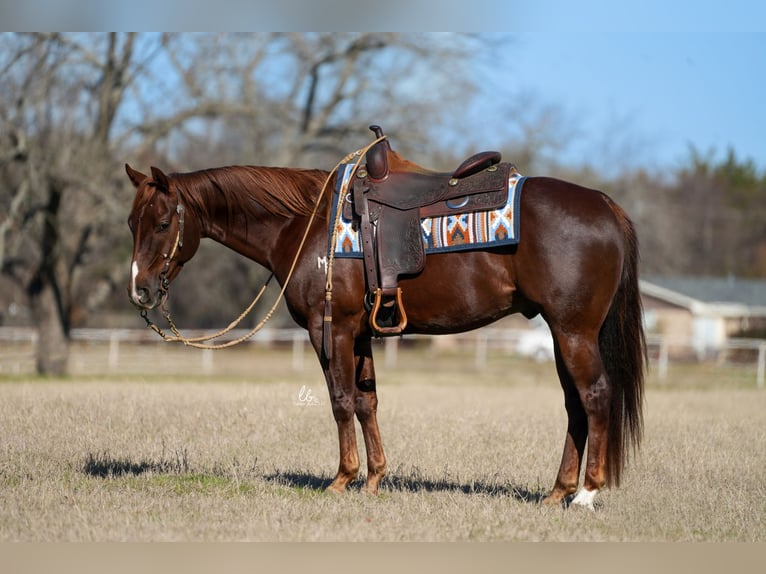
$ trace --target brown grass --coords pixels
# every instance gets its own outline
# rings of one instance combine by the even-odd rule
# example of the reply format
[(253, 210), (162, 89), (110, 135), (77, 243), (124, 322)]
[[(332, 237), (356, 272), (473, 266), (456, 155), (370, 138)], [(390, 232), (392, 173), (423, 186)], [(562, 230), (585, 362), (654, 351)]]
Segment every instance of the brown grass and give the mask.
[[(377, 498), (362, 494), (359, 481), (342, 497), (323, 493), (337, 466), (336, 432), (319, 369), (308, 361), (304, 371), (290, 373), (288, 353), (255, 354), (250, 361), (252, 375), (183, 376), (183, 363), (176, 363), (176, 374), (156, 376), (140, 373), (119, 376), (81, 375), (66, 380), (6, 379), (0, 386), (0, 541), (205, 541), (228, 540), (293, 541), (614, 540), (647, 541), (764, 541), (766, 509), (766, 393), (752, 388), (727, 388), (718, 373), (715, 386), (701, 370), (696, 387), (690, 374), (681, 384), (651, 382), (647, 394), (646, 435), (643, 450), (630, 462), (621, 488), (602, 494), (596, 512), (542, 507), (538, 502), (552, 485), (561, 452), (565, 422), (563, 399), (551, 365), (495, 358), (482, 373), (461, 357), (443, 356), (437, 371), (432, 358), (404, 353), (396, 370), (379, 367), (380, 424), (391, 472)], [(297, 395), (304, 384), (322, 401), (319, 406), (300, 406)]]

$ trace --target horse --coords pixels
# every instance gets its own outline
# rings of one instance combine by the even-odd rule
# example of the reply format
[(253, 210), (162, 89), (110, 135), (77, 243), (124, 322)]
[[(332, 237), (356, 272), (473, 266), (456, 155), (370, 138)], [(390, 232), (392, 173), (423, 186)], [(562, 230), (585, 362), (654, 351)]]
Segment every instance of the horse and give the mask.
[[(643, 429), (644, 370), (646, 354), (638, 280), (638, 242), (634, 226), (625, 211), (603, 192), (551, 177), (527, 177), (519, 206), (523, 235), (516, 245), (428, 255), (422, 272), (400, 279), (408, 320), (404, 334), (450, 334), (476, 329), (514, 312), (532, 318), (539, 314), (548, 324), (553, 338), (556, 371), (563, 391), (567, 422), (562, 458), (553, 486), (542, 502), (555, 505), (579, 505), (592, 509), (598, 491), (619, 485), (629, 456), (639, 448)], [(335, 259), (333, 276), (332, 327), (329, 341), (324, 341), (327, 270), (317, 263), (327, 256), (332, 194), (324, 194), (323, 182), (334, 182), (337, 175), (329, 171), (283, 167), (230, 166), (167, 174), (155, 166), (148, 175), (124, 165), (136, 192), (128, 222), (134, 240), (128, 291), (133, 304), (145, 312), (159, 306), (167, 297), (169, 285), (195, 253), (203, 237), (216, 241), (271, 270), (283, 288), (287, 309), (296, 323), (307, 331), (326, 380), (339, 443), (339, 468), (327, 491), (340, 493), (359, 476), (360, 466), (354, 418), (360, 423), (366, 450), (367, 472), (363, 490), (376, 495), (388, 465), (377, 421), (378, 397), (368, 308), (364, 303), (366, 282), (362, 259)], [(582, 487), (578, 490), (583, 462), (585, 466)]]

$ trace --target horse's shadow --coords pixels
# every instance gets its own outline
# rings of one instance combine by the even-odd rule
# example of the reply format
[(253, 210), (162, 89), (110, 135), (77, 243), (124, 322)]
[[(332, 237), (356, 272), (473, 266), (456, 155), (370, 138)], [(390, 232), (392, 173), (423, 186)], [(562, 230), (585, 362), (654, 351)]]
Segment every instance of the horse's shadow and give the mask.
[[(511, 485), (500, 485), (482, 481), (458, 482), (447, 479), (431, 479), (414, 476), (405, 476), (394, 474), (385, 477), (380, 484), (381, 493), (394, 492), (450, 492), (466, 494), (478, 494), (496, 497), (509, 497), (522, 502), (531, 503), (541, 503), (548, 493), (541, 490), (530, 490), (524, 487)], [(266, 481), (294, 488), (318, 491), (324, 491), (332, 482), (331, 478), (319, 476), (314, 474), (301, 472), (284, 472), (278, 471), (263, 477)], [(359, 479), (349, 484), (348, 490), (361, 490), (364, 483)]]
[(98, 459), (90, 455), (83, 464), (81, 469), (84, 474), (100, 478), (114, 477), (118, 477), (130, 475), (137, 476), (148, 472), (164, 473), (168, 470), (164, 464), (144, 460), (136, 462), (129, 459)]
[[(545, 497), (547, 493), (541, 489), (533, 490), (517, 485), (505, 485), (481, 481), (462, 482), (448, 479), (431, 479), (414, 474), (410, 475), (395, 472), (382, 479), (380, 486), (382, 493), (399, 492), (445, 492), (486, 495), (494, 497), (508, 497), (525, 503), (540, 503)], [(100, 478), (142, 475), (146, 473), (167, 474), (182, 474), (191, 470), (184, 456), (176, 460), (163, 459), (156, 461), (114, 457), (106, 454), (94, 455), (90, 453), (80, 470), (85, 474)], [(323, 492), (331, 483), (333, 479), (308, 472), (276, 471), (269, 474), (258, 474), (266, 482), (292, 488), (319, 492)], [(349, 484), (348, 489), (359, 491), (363, 486), (363, 481), (358, 479)]]
[(135, 460), (129, 457), (115, 457), (107, 453), (89, 453), (81, 466), (81, 470), (84, 474), (100, 478), (110, 478), (128, 476), (137, 476), (145, 474), (183, 474), (191, 470), (186, 451), (175, 453), (173, 459), (163, 456), (156, 460), (148, 459)]

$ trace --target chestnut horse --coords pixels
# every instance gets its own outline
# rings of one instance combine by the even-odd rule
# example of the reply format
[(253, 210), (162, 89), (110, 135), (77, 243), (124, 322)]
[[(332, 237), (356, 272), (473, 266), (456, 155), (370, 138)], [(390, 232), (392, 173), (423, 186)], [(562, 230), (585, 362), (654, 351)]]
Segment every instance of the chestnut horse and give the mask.
[[(422, 273), (400, 278), (408, 320), (405, 333), (442, 334), (462, 332), (480, 327), (517, 311), (530, 318), (540, 313), (550, 327), (554, 340), (556, 368), (563, 389), (568, 422), (560, 468), (546, 503), (559, 504), (576, 492), (573, 503), (592, 508), (597, 491), (609, 485), (617, 486), (627, 457), (639, 444), (642, 431), (643, 371), (646, 355), (637, 275), (638, 249), (634, 227), (624, 211), (602, 192), (551, 178), (528, 177), (519, 203), (522, 236), (518, 245), (429, 255)], [(283, 285), (308, 225), (313, 221), (284, 296), (291, 315), (308, 333), (323, 369), (338, 431), (341, 463), (328, 491), (341, 492), (358, 474), (360, 466), (353, 416), (357, 417), (363, 433), (367, 457), (366, 491), (376, 494), (387, 467), (376, 415), (378, 402), (368, 312), (364, 304), (365, 276), (362, 259), (335, 259), (333, 277), (333, 317), (330, 353), (323, 352), (323, 316), (327, 270), (317, 263), (328, 255), (328, 222), (332, 193), (320, 194), (328, 172), (287, 168), (238, 166), (167, 175), (153, 166), (148, 176), (126, 165), (126, 171), (137, 192), (128, 221), (134, 240), (129, 290), (132, 303), (144, 311), (157, 307), (167, 295), (168, 285), (194, 254), (202, 238), (210, 238), (270, 269)], [(576, 493), (581, 469), (588, 444), (582, 490)], [(309, 216), (319, 200), (318, 218)]]

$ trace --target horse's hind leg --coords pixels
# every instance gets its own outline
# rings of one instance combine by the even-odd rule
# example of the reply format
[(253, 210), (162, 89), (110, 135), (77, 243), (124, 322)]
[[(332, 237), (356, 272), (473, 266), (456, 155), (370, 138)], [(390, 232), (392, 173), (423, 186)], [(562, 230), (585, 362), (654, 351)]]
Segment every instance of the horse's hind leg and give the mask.
[(377, 407), (378, 403), (374, 368), (371, 345), (369, 337), (358, 341), (355, 346), (356, 368), (356, 389), (355, 412), (362, 429), (366, 449), (368, 470), (365, 491), (372, 494), (376, 494), (381, 480), (385, 474), (386, 468), (386, 459), (383, 448), (377, 421)]
[(606, 483), (607, 436), (610, 399), (610, 389), (598, 348), (597, 334), (573, 334), (558, 332), (554, 329), (557, 369), (565, 396), (565, 405), (568, 417), (568, 423), (562, 460), (553, 490), (544, 502), (554, 504), (559, 503), (567, 496), (576, 492), (587, 440), (587, 461), (583, 488), (573, 502), (593, 509), (594, 496)]
[(575, 492), (578, 485), (580, 470), (588, 433), (587, 422), (587, 416), (574, 383), (561, 357), (557, 342), (555, 346), (556, 364), (557, 372), (564, 392), (565, 406), (568, 419), (563, 453), (561, 462), (553, 490), (544, 502), (548, 504), (560, 504), (565, 497)]

